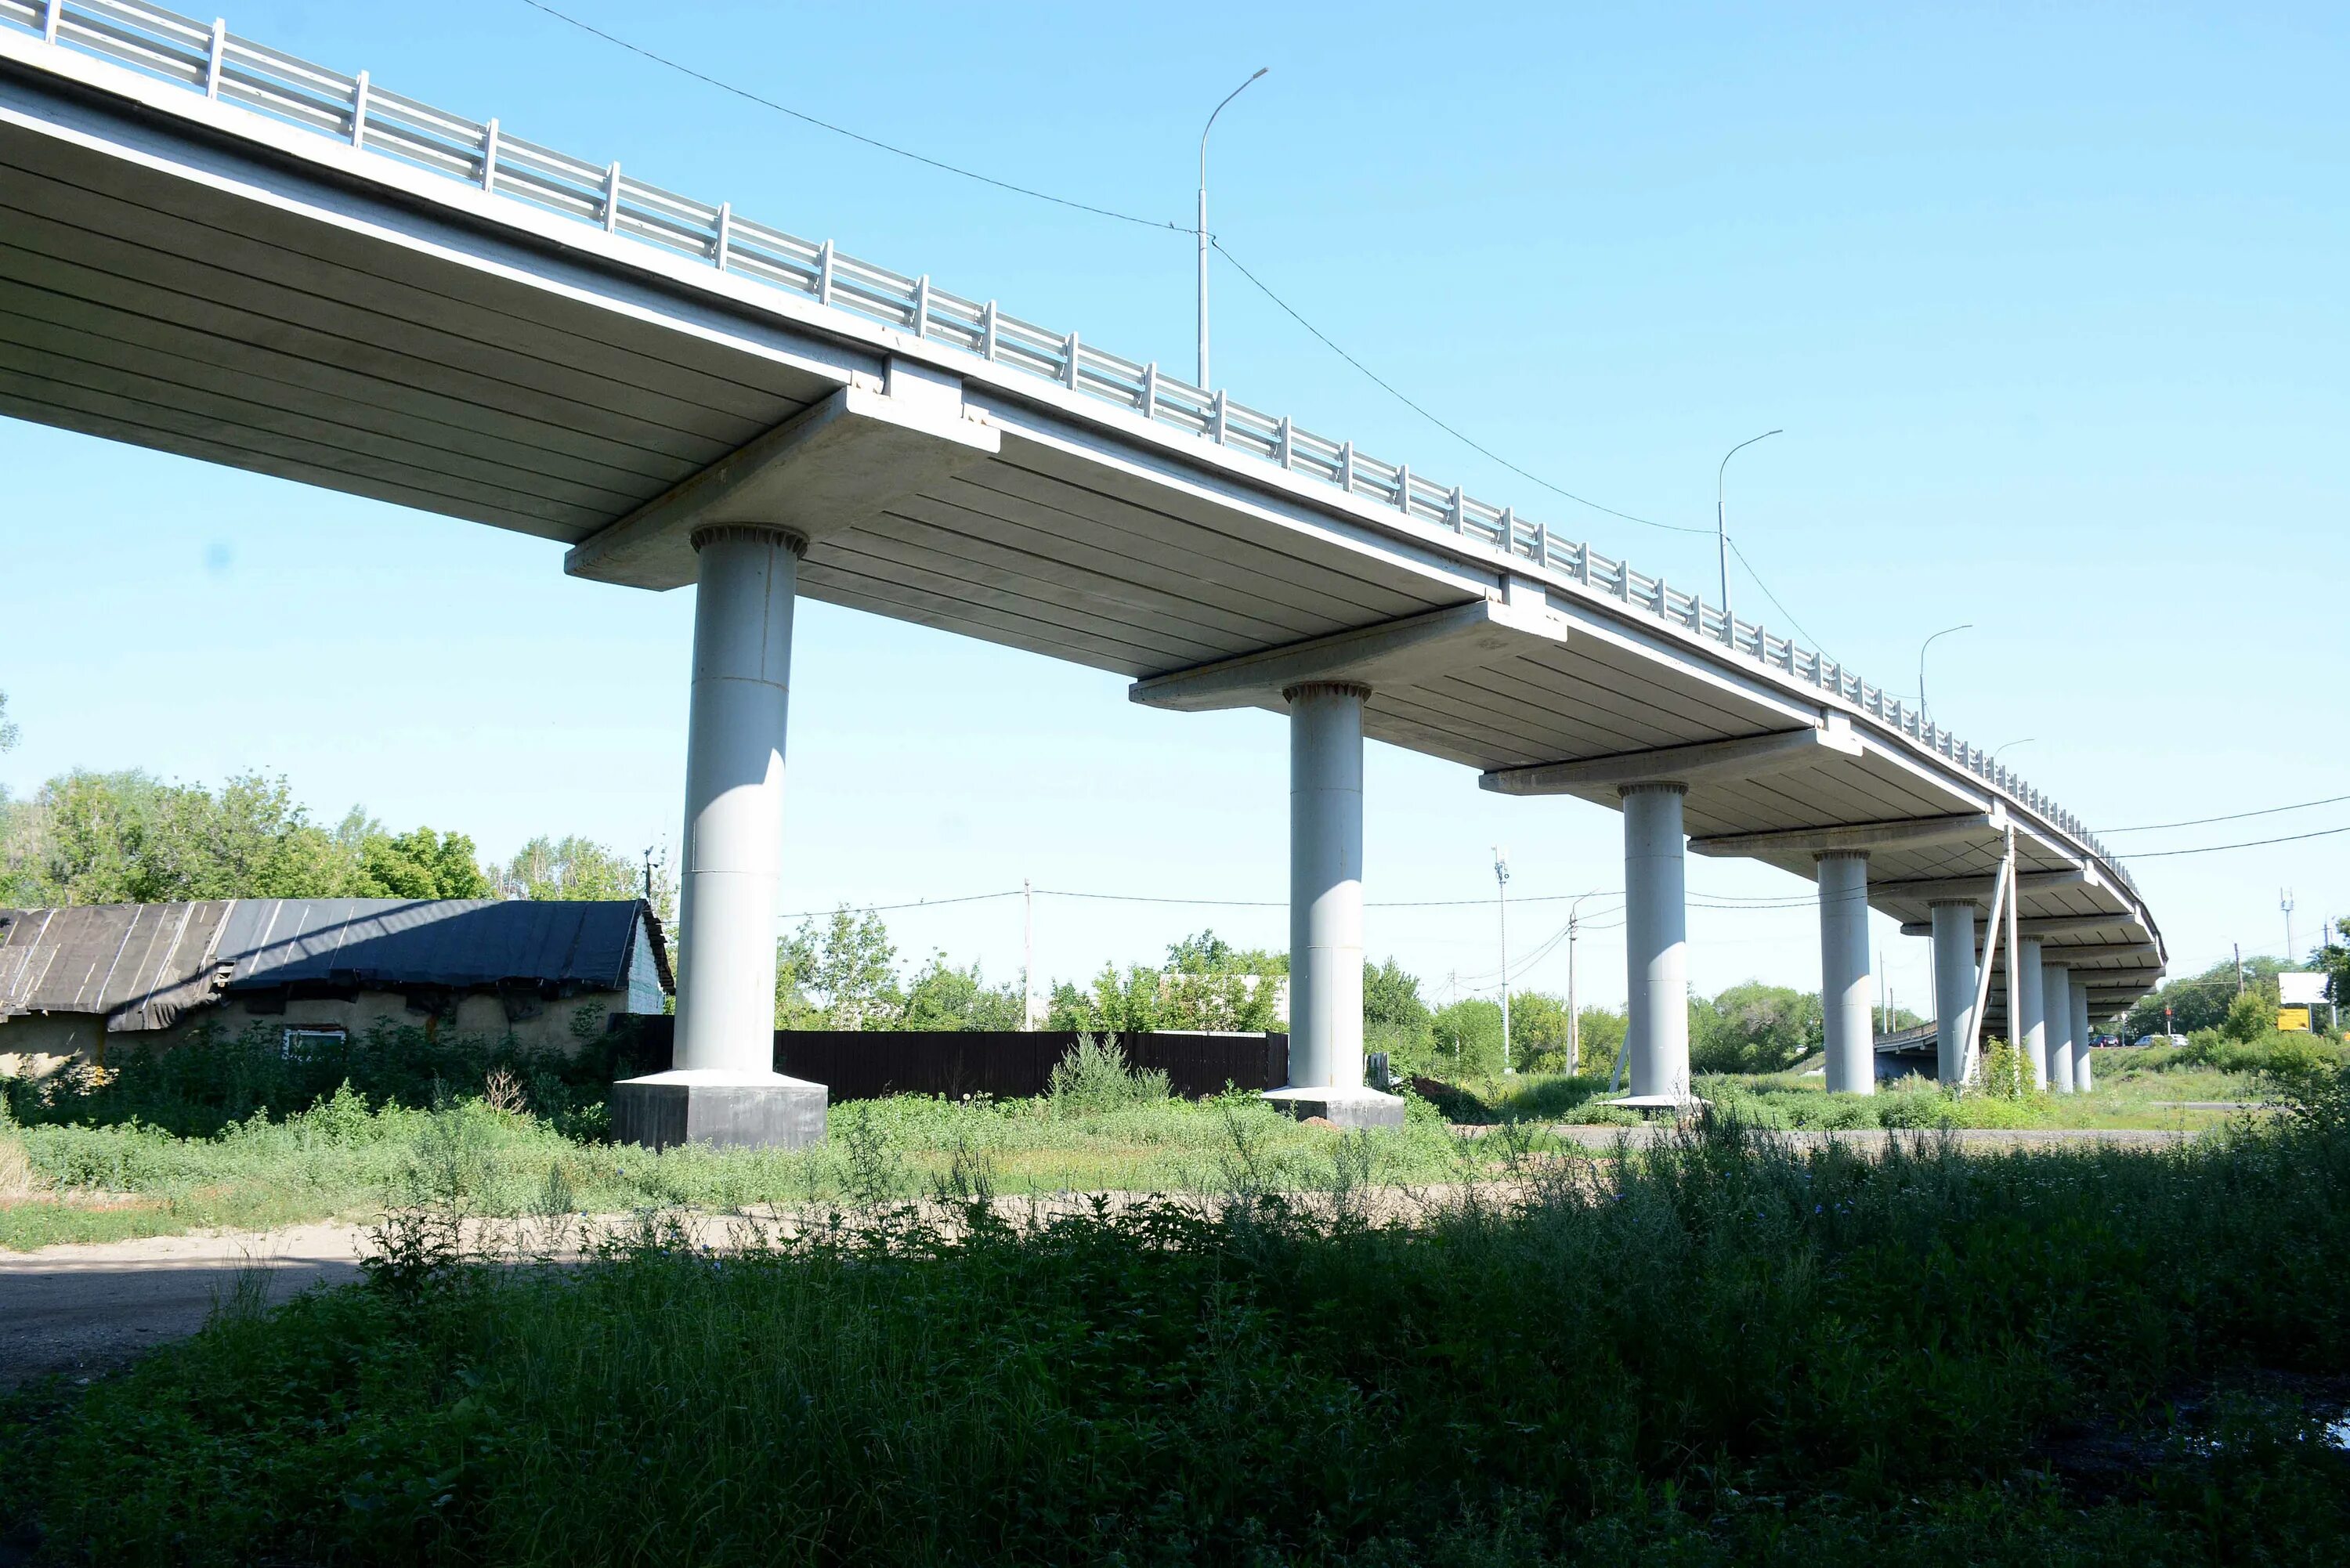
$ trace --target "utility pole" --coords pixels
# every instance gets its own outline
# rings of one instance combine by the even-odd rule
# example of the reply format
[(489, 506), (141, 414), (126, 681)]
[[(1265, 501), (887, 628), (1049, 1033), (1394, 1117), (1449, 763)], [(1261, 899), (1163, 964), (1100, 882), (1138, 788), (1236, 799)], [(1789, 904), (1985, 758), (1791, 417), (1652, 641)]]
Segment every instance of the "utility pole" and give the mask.
[(2244, 979), (2241, 948), (2241, 943), (2233, 944), (2236, 986), (2236, 995), (2241, 996), (2244, 990)]
[(1200, 171), (1197, 215), (1198, 292), (1198, 384), (1202, 391), (1213, 391), (1210, 379), (1209, 322), (1209, 256), (1211, 243), (1208, 223), (1207, 189), (1207, 149), (1209, 134), (1222, 109), (1255, 80), (1266, 74), (1269, 67), (1261, 67), (1217, 105), (1204, 127), (1200, 145)]
[(1024, 904), (1024, 1030), (1033, 1032), (1036, 1026), (1035, 995), (1034, 982), (1034, 942), (1033, 885), (1029, 878), (1024, 878), (1023, 891)]
[(1503, 1076), (1512, 1075), (1510, 1019), (1509, 959), (1506, 931), (1506, 887), (1510, 875), (1505, 852), (1498, 846), (1493, 848), (1494, 859), (1493, 867), (1497, 877), (1499, 928), (1501, 953), (1501, 999), (1503, 1029), (1502, 1048), (1502, 1064)]
[(1576, 945), (1578, 940), (1579, 910), (1572, 906), (1567, 929), (1568, 964), (1567, 987), (1567, 1066), (1570, 1075), (1578, 1075), (1580, 1070), (1579, 1012), (1577, 997)]
[(2293, 931), (2293, 915), (2294, 909), (2293, 894), (2291, 888), (2282, 888), (2280, 893), (2280, 906), (2284, 918), (2285, 932), (2284, 960), (2289, 965), (2294, 961), (2294, 951)]

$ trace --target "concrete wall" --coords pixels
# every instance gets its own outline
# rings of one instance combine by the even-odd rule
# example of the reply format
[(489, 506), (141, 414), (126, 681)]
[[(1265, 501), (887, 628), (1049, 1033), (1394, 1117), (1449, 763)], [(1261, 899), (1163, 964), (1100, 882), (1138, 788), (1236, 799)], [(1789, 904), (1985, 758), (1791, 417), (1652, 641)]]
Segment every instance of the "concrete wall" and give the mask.
[[(232, 997), (216, 1005), (194, 1011), (168, 1030), (103, 1034), (103, 1019), (92, 1014), (32, 1013), (0, 1022), (0, 1076), (42, 1077), (77, 1063), (119, 1058), (125, 1051), (171, 1049), (209, 1026), (234, 1039), (256, 1023), (274, 1032), (286, 1027), (338, 1025), (356, 1037), (383, 1019), (394, 1025), (424, 1026), (427, 1015), (409, 1010), (402, 993), (361, 992), (356, 1000), (287, 999), (282, 1012), (255, 1012), (245, 1001)], [(436, 1027), (442, 1035), (512, 1036), (525, 1049), (573, 1053), (581, 1043), (572, 1025), (582, 1008), (590, 1010), (588, 1027), (590, 1039), (603, 1034), (608, 1013), (629, 1012), (630, 993), (618, 990), (536, 1002), (536, 1016), (509, 1020), (504, 1002), (494, 993), (470, 994), (458, 999), (453, 1017), (443, 1017)]]

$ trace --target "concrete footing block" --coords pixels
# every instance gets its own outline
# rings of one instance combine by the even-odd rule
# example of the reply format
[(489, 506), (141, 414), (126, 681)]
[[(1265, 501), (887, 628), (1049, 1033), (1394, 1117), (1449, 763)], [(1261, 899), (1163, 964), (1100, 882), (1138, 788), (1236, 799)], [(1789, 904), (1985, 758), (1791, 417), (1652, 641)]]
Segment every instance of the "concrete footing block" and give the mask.
[(825, 1141), (827, 1091), (824, 1085), (773, 1073), (748, 1073), (722, 1069), (679, 1069), (615, 1083), (610, 1104), (613, 1141), (659, 1149), (694, 1142), (723, 1147), (801, 1148)]
[(1344, 1128), (1401, 1127), (1405, 1121), (1405, 1101), (1399, 1096), (1367, 1088), (1320, 1088), (1294, 1086), (1264, 1092), (1263, 1098), (1277, 1109), (1298, 1119), (1319, 1117)]

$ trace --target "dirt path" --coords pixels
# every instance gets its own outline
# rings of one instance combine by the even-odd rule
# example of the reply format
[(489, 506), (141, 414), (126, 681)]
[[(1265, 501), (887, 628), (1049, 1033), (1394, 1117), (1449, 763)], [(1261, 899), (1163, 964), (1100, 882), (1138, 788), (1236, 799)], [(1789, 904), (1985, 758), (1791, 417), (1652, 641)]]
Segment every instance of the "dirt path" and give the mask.
[(356, 1280), (366, 1240), (363, 1227), (324, 1222), (265, 1233), (228, 1232), (52, 1246), (27, 1253), (0, 1253), (0, 1392), (50, 1373), (97, 1374), (136, 1357), (156, 1345), (196, 1332), (218, 1301), (234, 1293), (241, 1273), (258, 1272), (271, 1301), (282, 1300), (316, 1282)]

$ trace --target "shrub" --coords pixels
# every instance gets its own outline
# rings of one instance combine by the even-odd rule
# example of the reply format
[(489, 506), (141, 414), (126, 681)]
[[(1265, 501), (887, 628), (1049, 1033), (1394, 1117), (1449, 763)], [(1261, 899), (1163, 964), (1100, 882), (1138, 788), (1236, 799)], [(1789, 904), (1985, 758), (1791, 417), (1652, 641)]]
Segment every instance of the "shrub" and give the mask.
[(1106, 1040), (1083, 1033), (1049, 1075), (1047, 1099), (1057, 1116), (1099, 1113), (1165, 1101), (1171, 1094), (1169, 1075), (1161, 1070), (1137, 1071), (1129, 1067), (1121, 1047), (1114, 1038)]
[(204, 1138), (259, 1115), (267, 1120), (286, 1119), (346, 1086), (371, 1104), (421, 1109), (481, 1090), (493, 1074), (504, 1073), (533, 1112), (568, 1127), (572, 1118), (600, 1115), (612, 1082), (639, 1068), (632, 1034), (592, 1034), (572, 1054), (526, 1048), (509, 1036), (442, 1034), (380, 1018), (362, 1033), (294, 1058), (286, 1054), (276, 1027), (257, 1022), (234, 1036), (208, 1024), (172, 1049), (121, 1051), (105, 1078), (0, 1079), (0, 1098), (17, 1119), (28, 1125), (72, 1123), (94, 1126), (138, 1124)]

